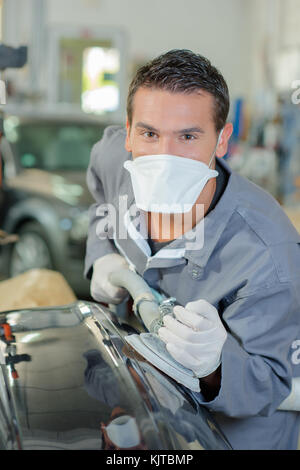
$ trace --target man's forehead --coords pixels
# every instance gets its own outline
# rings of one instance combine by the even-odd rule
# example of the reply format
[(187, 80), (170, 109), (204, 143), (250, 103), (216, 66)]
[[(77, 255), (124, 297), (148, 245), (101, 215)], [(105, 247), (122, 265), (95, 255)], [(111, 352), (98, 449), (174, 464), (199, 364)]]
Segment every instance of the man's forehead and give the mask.
[(184, 91), (180, 90), (172, 91), (167, 88), (151, 86), (142, 86), (137, 89), (134, 98), (141, 99), (154, 99), (152, 100), (164, 98), (177, 100), (181, 100), (200, 99), (204, 100), (212, 101), (214, 98), (212, 94), (205, 90), (200, 88), (193, 90), (188, 90)]
[(141, 87), (137, 91), (133, 101), (133, 127), (154, 128), (148, 130), (153, 130), (168, 121), (175, 129), (179, 130), (197, 128), (201, 130), (205, 122), (213, 122), (213, 98), (211, 94), (203, 90), (188, 93), (178, 92), (172, 92), (162, 89)]

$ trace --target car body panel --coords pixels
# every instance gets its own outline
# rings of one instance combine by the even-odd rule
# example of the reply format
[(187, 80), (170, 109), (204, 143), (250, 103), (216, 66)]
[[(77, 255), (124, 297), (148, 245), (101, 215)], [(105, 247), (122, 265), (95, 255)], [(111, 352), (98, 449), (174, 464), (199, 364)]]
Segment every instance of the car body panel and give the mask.
[[(9, 413), (11, 418), (1, 416), (1, 410), (5, 408), (3, 390), (0, 397), (0, 442), (4, 448), (41, 449), (116, 449), (122, 448), (179, 450), (186, 449), (230, 449), (229, 444), (206, 409), (198, 406), (186, 388), (181, 386), (140, 357), (124, 340), (125, 335), (138, 332), (131, 326), (118, 320), (114, 313), (103, 306), (90, 302), (79, 301), (67, 306), (4, 312), (0, 314), (0, 324), (10, 325), (14, 337), (12, 341), (0, 342), (6, 365), (2, 367), (2, 383), (6, 379), (8, 391), (12, 398), (13, 408)], [(118, 446), (109, 438), (108, 425), (119, 416), (132, 418), (139, 431), (138, 442), (128, 447), (128, 436), (120, 431)]]

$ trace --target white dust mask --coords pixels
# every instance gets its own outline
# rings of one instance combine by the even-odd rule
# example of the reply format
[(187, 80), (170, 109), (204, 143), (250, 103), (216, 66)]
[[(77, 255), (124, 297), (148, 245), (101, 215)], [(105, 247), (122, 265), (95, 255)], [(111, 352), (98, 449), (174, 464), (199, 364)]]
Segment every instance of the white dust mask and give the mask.
[(124, 163), (124, 168), (128, 170), (130, 174), (136, 203), (137, 207), (145, 211), (164, 213), (182, 213), (189, 212), (192, 208), (207, 182), (211, 179), (218, 176), (218, 172), (209, 168), (213, 159), (223, 131), (219, 134), (218, 140), (211, 158), (209, 165), (202, 162), (179, 156), (163, 154), (159, 155), (149, 155), (138, 157), (134, 161), (129, 160)]

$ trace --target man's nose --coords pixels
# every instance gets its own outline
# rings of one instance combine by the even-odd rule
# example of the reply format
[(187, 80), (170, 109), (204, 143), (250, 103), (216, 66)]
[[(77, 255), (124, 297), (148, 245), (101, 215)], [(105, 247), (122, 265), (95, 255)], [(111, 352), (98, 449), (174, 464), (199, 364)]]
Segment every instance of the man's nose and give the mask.
[(161, 137), (159, 141), (159, 154), (165, 154), (172, 155), (176, 155), (176, 144), (172, 138), (170, 137)]

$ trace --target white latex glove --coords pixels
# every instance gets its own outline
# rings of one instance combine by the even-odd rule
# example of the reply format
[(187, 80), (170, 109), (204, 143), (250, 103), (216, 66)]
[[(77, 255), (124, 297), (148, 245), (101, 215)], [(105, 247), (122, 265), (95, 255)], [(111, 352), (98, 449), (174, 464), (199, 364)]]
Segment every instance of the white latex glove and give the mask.
[(96, 301), (110, 304), (119, 304), (125, 299), (128, 294), (126, 289), (114, 286), (109, 280), (109, 275), (113, 272), (119, 269), (127, 268), (129, 267), (124, 257), (116, 253), (108, 254), (96, 260), (93, 265), (93, 272), (90, 289), (91, 295)]
[(158, 330), (158, 335), (166, 344), (167, 349), (174, 359), (194, 372), (197, 377), (206, 377), (217, 369), (220, 364), (222, 348), (227, 337), (227, 333), (220, 319), (217, 309), (205, 300), (202, 299), (186, 304), (185, 308), (181, 306), (175, 306), (173, 310), (176, 319), (168, 315), (164, 316), (164, 326)]

